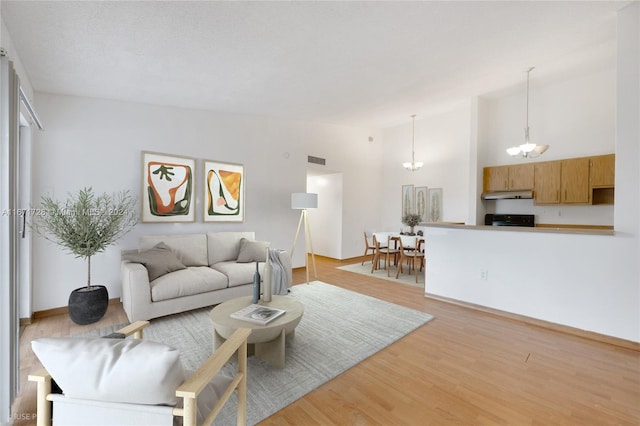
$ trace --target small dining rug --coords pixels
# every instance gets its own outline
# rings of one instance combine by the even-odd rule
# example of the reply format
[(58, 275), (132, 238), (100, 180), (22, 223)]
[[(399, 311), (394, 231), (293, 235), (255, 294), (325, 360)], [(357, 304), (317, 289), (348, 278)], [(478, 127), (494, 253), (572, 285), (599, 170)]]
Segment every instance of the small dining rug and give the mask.
[[(433, 319), (432, 315), (397, 305), (318, 281), (307, 284), (296, 285), (291, 288), (290, 297), (298, 299), (305, 307), (302, 320), (296, 329), (295, 338), (286, 341), (285, 364), (284, 369), (275, 369), (254, 356), (248, 359), (248, 407), (247, 420), (249, 424), (255, 424), (276, 412), (419, 327)], [(212, 349), (212, 327), (208, 316), (210, 307), (152, 320), (144, 332), (144, 338), (164, 343), (179, 349), (185, 369), (194, 370), (206, 360)], [(237, 403), (234, 395), (216, 418), (214, 425), (224, 425), (235, 424)], [(85, 335), (106, 335), (121, 326), (112, 326)], [(231, 374), (238, 367), (235, 362), (226, 365), (224, 370)]]
[(416, 284), (416, 277), (413, 272), (410, 276), (407, 272), (406, 266), (396, 280), (395, 276), (397, 271), (396, 266), (391, 265), (390, 277), (387, 276), (387, 272), (384, 268), (380, 268), (371, 273), (371, 267), (372, 269), (371, 261), (365, 261), (364, 265), (358, 263), (337, 267), (339, 269), (364, 275), (371, 277), (383, 279), (388, 281), (410, 285), (416, 287), (424, 288), (424, 268), (422, 272), (418, 271), (418, 281)]

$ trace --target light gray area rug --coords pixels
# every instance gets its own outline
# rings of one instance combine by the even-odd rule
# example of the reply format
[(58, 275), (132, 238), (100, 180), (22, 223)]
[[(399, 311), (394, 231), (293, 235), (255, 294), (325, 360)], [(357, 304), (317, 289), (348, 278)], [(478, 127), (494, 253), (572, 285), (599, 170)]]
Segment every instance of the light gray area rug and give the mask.
[[(305, 307), (304, 315), (295, 332), (295, 338), (286, 342), (285, 369), (275, 369), (255, 357), (250, 357), (248, 363), (248, 424), (255, 424), (276, 412), (353, 366), (431, 320), (434, 316), (317, 281), (306, 284), (293, 286), (289, 297), (298, 299)], [(153, 320), (144, 332), (145, 338), (164, 343), (179, 349), (185, 369), (194, 370), (210, 355), (212, 348), (212, 328), (208, 315), (210, 308), (196, 310)], [(218, 425), (236, 424), (236, 401), (234, 395), (213, 424)], [(224, 367), (230, 375), (237, 367), (236, 362)], [(116, 327), (99, 330), (100, 335), (113, 331)]]
[(337, 267), (339, 269), (372, 277), (383, 279), (388, 281), (410, 285), (416, 287), (424, 288), (424, 268), (422, 272), (418, 271), (418, 283), (416, 283), (416, 278), (413, 272), (409, 275), (405, 266), (403, 271), (396, 280), (395, 276), (397, 271), (395, 266), (391, 265), (390, 277), (387, 276), (387, 272), (384, 268), (378, 269), (371, 273), (371, 261), (363, 263), (365, 264), (358, 263)]

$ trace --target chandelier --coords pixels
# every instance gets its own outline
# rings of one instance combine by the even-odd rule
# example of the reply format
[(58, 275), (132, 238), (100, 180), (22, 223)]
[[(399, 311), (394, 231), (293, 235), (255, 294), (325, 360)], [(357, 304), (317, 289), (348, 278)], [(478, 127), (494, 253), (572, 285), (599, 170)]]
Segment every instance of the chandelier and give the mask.
[(414, 150), (415, 142), (415, 119), (416, 115), (414, 114), (410, 117), (412, 117), (412, 155), (411, 162), (406, 162), (402, 164), (404, 168), (409, 171), (416, 171), (422, 167), (424, 163), (415, 161), (415, 154)]
[(534, 158), (539, 156), (545, 152), (549, 147), (549, 145), (538, 145), (530, 142), (529, 135), (528, 115), (529, 109), (529, 76), (534, 67), (527, 69), (526, 108), (525, 135), (525, 139), (524, 143), (518, 146), (514, 146), (506, 150), (508, 154), (515, 157), (528, 158)]

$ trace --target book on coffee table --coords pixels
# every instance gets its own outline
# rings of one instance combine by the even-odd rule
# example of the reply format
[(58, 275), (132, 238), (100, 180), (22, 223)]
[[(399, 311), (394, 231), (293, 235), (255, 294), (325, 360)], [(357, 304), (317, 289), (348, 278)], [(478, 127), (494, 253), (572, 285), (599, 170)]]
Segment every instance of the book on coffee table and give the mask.
[(285, 313), (285, 310), (278, 309), (256, 304), (252, 304), (231, 314), (230, 317), (236, 319), (243, 320), (263, 325), (265, 325)]

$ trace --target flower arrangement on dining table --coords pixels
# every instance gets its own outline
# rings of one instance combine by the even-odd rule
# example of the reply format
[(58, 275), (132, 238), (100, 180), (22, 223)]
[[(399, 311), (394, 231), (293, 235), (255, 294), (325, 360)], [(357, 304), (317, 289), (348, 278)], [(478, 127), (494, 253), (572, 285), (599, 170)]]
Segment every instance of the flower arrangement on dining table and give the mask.
[(419, 224), (421, 219), (421, 215), (413, 213), (409, 213), (402, 218), (402, 223), (410, 227), (410, 235), (414, 235), (414, 227), (418, 225)]

